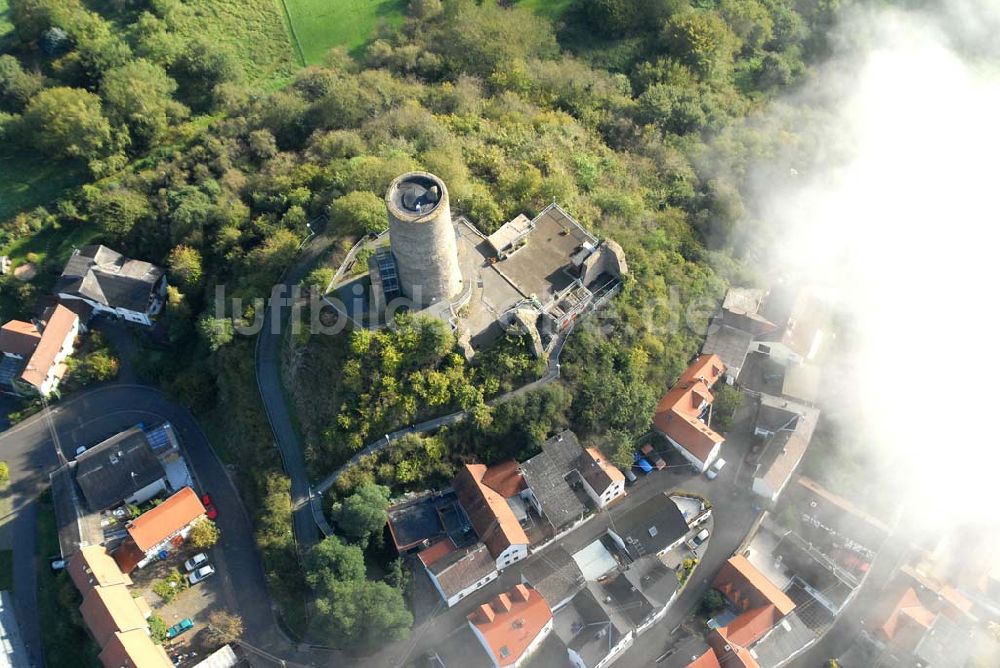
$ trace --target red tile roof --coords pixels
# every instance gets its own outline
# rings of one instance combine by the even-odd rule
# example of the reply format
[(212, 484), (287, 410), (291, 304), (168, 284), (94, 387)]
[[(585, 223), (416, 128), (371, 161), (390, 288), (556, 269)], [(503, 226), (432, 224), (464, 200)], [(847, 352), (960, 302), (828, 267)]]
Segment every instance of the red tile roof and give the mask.
[(655, 428), (689, 451), (701, 461), (705, 461), (715, 446), (723, 441), (723, 437), (711, 429), (698, 419), (703, 403), (711, 404), (714, 399), (710, 389), (725, 371), (725, 366), (717, 354), (699, 356), (683, 373), (678, 381), (660, 400), (655, 411), (653, 421)]
[(773, 605), (779, 614), (778, 618), (788, 614), (795, 607), (795, 603), (783, 592), (759, 571), (743, 555), (736, 555), (728, 560), (720, 570), (712, 585), (726, 596), (725, 597), (742, 611)]
[(482, 483), (492, 489), (504, 498), (509, 498), (523, 491), (527, 486), (518, 464), (515, 460), (510, 459), (488, 467), (482, 478)]
[(425, 566), (429, 566), (457, 549), (453, 541), (449, 538), (445, 538), (436, 542), (429, 547), (418, 554), (418, 557)]
[(41, 388), (57, 356), (69, 334), (75, 330), (78, 324), (78, 316), (61, 304), (56, 306), (43, 330), (38, 344), (26, 365), (21, 377), (26, 382), (37, 388)]
[(720, 630), (730, 642), (743, 646), (750, 646), (758, 640), (778, 623), (783, 616), (772, 603), (764, 606), (746, 611)]
[(515, 664), (552, 619), (551, 609), (542, 596), (529, 585), (519, 584), (507, 592), (499, 595), (489, 604), (484, 604), (468, 616), (469, 623), (474, 626), (485, 641), (498, 665), (507, 666)]
[(688, 664), (687, 668), (721, 668), (721, 664), (715, 654), (714, 650), (710, 648), (692, 662)]
[(39, 342), (41, 335), (33, 323), (15, 320), (11, 320), (0, 328), (0, 352), (14, 354), (26, 359), (31, 356)]
[(481, 482), (488, 468), (480, 464), (466, 464), (452, 483), (459, 499), (479, 537), (486, 545), (492, 556), (496, 558), (512, 545), (527, 545), (529, 541), (524, 530), (514, 515), (505, 498)]
[(154, 508), (139, 516), (128, 525), (128, 532), (138, 548), (144, 552), (148, 551), (175, 533), (205, 514), (205, 509), (197, 495), (190, 487), (185, 487)]
[(110, 586), (93, 588), (87, 592), (80, 607), (80, 611), (83, 619), (97, 643), (103, 647), (113, 638), (116, 632), (125, 632), (136, 629), (141, 629), (145, 632), (147, 625), (145, 618), (124, 583)]
[(887, 640), (892, 640), (902, 626), (908, 623), (912, 623), (929, 630), (936, 616), (924, 607), (913, 588), (907, 587), (903, 592), (880, 629)]
[(105, 668), (170, 668), (174, 665), (163, 647), (154, 643), (145, 630), (138, 629), (120, 633), (115, 633), (98, 657)]
[(714, 651), (719, 663), (727, 668), (761, 668), (748, 649), (731, 641), (721, 629), (713, 629), (707, 637), (707, 641)]

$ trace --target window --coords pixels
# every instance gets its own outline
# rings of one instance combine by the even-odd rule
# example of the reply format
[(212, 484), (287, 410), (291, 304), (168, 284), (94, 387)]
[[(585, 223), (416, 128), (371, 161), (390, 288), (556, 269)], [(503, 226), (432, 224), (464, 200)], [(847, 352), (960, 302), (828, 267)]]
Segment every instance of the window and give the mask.
[(510, 652), (509, 648), (505, 645), (500, 648), (499, 652), (501, 657), (505, 658), (510, 656)]

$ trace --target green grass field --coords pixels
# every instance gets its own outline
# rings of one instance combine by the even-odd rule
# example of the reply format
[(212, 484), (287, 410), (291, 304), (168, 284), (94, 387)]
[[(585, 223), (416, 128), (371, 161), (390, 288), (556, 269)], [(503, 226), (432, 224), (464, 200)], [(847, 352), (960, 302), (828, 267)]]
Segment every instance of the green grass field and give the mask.
[(51, 202), (56, 199), (67, 189), (83, 182), (88, 175), (84, 166), (71, 163), (44, 159), (26, 150), (15, 150), (0, 146), (0, 172), (3, 176), (0, 180), (0, 220), (5, 220), (20, 211)]
[(384, 21), (391, 24), (402, 23), (408, 0), (283, 0), (287, 9), (293, 32), (300, 44), (307, 64), (321, 63), (325, 53), (332, 47), (342, 45), (352, 52), (357, 52), (369, 42), (379, 24)]
[(554, 19), (561, 15), (575, 0), (517, 0), (517, 5), (530, 9), (539, 15), (550, 19)]

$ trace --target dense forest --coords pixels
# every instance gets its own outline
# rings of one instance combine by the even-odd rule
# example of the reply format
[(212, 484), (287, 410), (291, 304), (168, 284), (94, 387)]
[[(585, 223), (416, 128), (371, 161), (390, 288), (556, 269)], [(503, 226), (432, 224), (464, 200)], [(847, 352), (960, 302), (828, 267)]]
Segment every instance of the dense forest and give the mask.
[[(841, 3), (837, 0), (575, 0), (554, 23), (512, 3), (464, 0), (413, 0), (402, 26), (383, 29), (360, 56), (331, 49), (323, 65), (298, 69), (283, 86), (260, 86), (230, 46), (200, 36), (190, 7), (179, 0), (8, 0), (15, 31), (0, 58), (0, 140), (89, 175), (84, 185), (41, 207), (19, 213), (0, 223), (0, 240), (7, 244), (53, 230), (69, 239), (98, 241), (168, 268), (171, 284), (164, 321), (166, 342), (149, 343), (140, 370), (202, 416), (220, 453), (236, 467), (246, 501), (257, 520), (259, 545), (286, 623), (295, 633), (305, 629), (304, 588), (314, 588), (313, 632), (341, 647), (403, 637), (412, 621), (402, 602), (400, 565), (384, 555), (380, 532), (357, 526), (357, 518), (383, 511), (390, 494), (447, 479), (456, 461), (529, 455), (553, 428), (567, 424), (620, 457), (647, 425), (655, 400), (695, 353), (708, 315), (728, 283), (752, 275), (735, 249), (737, 224), (747, 216), (741, 194), (748, 164), (789, 140), (742, 122), (803, 77), (828, 48), (825, 38)], [(435, 172), (447, 182), (455, 208), (488, 233), (520, 212), (532, 215), (554, 200), (600, 236), (611, 236), (625, 247), (632, 274), (622, 294), (594, 325), (575, 332), (563, 356), (563, 381), (531, 397), (490, 408), (488, 398), (537, 374), (537, 367), (516, 338), (469, 364), (456, 353), (453, 336), (438, 325), (408, 319), (392, 331), (304, 341), (292, 373), (313, 405), (302, 414), (310, 464), (316, 474), (328, 472), (377, 435), (422, 415), (474, 408), (476, 419), (449, 433), (406, 440), (383, 461), (368, 462), (340, 485), (330, 511), (345, 537), (325, 540), (298, 569), (287, 488), (253, 382), (252, 341), (235, 333), (297, 253), (314, 220), (344, 244), (385, 225), (382, 194), (396, 174), (417, 168)], [(212, 297), (219, 284), (246, 306), (239, 312), (216, 313)], [(0, 293), (22, 309), (32, 304), (32, 290), (5, 280)], [(45, 289), (62, 267), (56, 253), (45, 259), (35, 289)], [(366, 578), (362, 548), (374, 565)]]

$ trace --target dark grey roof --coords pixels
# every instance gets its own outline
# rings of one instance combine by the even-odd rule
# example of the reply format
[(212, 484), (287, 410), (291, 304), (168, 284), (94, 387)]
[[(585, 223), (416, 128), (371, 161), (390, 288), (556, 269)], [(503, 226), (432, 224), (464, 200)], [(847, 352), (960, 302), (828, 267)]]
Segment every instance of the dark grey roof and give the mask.
[(527, 484), (538, 501), (545, 516), (555, 528), (560, 528), (580, 518), (585, 511), (585, 507), (567, 481), (567, 475), (576, 470), (582, 451), (574, 434), (567, 430), (545, 442), (541, 453), (521, 464), (521, 470)]
[(732, 377), (738, 376), (740, 370), (744, 365), (753, 337), (751, 333), (722, 323), (720, 318), (716, 318), (710, 324), (702, 350), (703, 354), (717, 354), (727, 368), (727, 372)]
[(121, 254), (101, 245), (92, 245), (76, 250), (67, 263), (54, 289), (57, 294), (67, 294), (81, 297), (111, 307), (118, 307), (138, 312), (146, 312), (149, 306), (151, 293), (164, 275), (164, 270), (147, 262), (127, 258)]
[(76, 480), (91, 510), (96, 511), (108, 508), (120, 502), (135, 492), (165, 476), (164, 468), (153, 452), (142, 429), (138, 427), (133, 427), (110, 438), (79, 456), (76, 461)]
[(656, 612), (654, 608), (641, 592), (640, 593), (624, 575), (619, 573), (612, 579), (603, 583), (603, 588), (612, 599), (612, 603), (623, 613), (634, 626), (638, 627)]
[(676, 643), (667, 651), (668, 655), (663, 661), (658, 664), (658, 668), (685, 668), (695, 660), (706, 653), (710, 648), (704, 637), (700, 635), (690, 635)]
[(522, 578), (534, 587), (542, 595), (553, 609), (580, 590), (585, 584), (584, 576), (576, 562), (567, 550), (560, 546), (554, 546), (545, 550), (544, 556), (526, 562), (522, 571)]
[(429, 568), (436, 576), (441, 587), (447, 598), (451, 597), (489, 575), (496, 570), (496, 562), (490, 554), (484, 543), (478, 543), (470, 547), (454, 551), (434, 562)]
[(795, 428), (798, 416), (802, 415), (809, 409), (794, 402), (786, 399), (774, 397), (765, 394), (761, 394), (755, 423), (755, 427), (773, 433), (780, 429), (791, 431)]
[(659, 609), (667, 605), (679, 587), (679, 583), (675, 572), (664, 565), (659, 558), (652, 556), (646, 556), (629, 566), (624, 573), (629, 582), (648, 599), (655, 609)]
[(624, 541), (629, 557), (635, 560), (649, 554), (655, 555), (681, 539), (688, 532), (688, 526), (681, 512), (674, 502), (665, 494), (659, 494), (631, 509), (612, 523), (609, 533), (613, 533)]
[(623, 632), (613, 622), (589, 589), (583, 589), (575, 596), (567, 607), (567, 612), (574, 615), (574, 636), (568, 640), (564, 636), (563, 641), (581, 657), (585, 665), (593, 666), (600, 662), (620, 641)]

